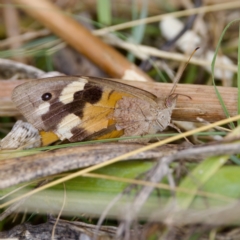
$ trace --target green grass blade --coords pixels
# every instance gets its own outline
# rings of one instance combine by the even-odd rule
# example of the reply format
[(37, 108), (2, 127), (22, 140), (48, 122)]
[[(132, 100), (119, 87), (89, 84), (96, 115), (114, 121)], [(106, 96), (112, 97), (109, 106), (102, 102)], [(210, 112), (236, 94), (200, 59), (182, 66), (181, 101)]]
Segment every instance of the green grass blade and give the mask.
[[(147, 24), (140, 24), (140, 25), (135, 27), (132, 29), (132, 33), (130, 39), (130, 41), (132, 41), (136, 44), (137, 44), (141, 43), (144, 36), (146, 25)], [(148, 1), (142, 1), (142, 7), (140, 12), (140, 16), (138, 16), (137, 12), (137, 4), (135, 0), (134, 3), (132, 7), (132, 16), (133, 20), (138, 19), (143, 19), (147, 17), (148, 13)], [(133, 62), (135, 58), (134, 55), (135, 54), (129, 53), (127, 59), (128, 57), (129, 61)]]
[[(197, 192), (213, 175), (217, 173), (220, 168), (227, 162), (230, 156), (226, 155), (221, 155), (223, 156), (215, 156), (206, 158), (206, 159), (202, 162), (189, 174), (182, 181), (179, 186), (179, 187), (184, 188), (189, 190), (188, 194), (180, 192), (177, 195), (177, 201), (178, 205), (181, 209), (185, 209), (189, 208), (190, 205), (197, 194)], [(236, 127), (228, 136), (229, 137), (237, 137), (240, 131), (240, 127)]]
[(186, 209), (189, 207), (197, 193), (198, 189), (199, 189), (207, 182), (209, 178), (213, 176), (225, 163), (228, 160), (229, 156), (213, 156), (215, 157), (210, 157), (206, 159), (200, 164), (186, 177), (184, 179), (181, 183), (179, 187), (184, 188), (189, 190), (188, 194), (180, 192), (177, 195), (177, 199), (178, 207), (182, 209)]
[[(239, 94), (240, 90), (240, 23), (239, 25), (239, 31), (238, 46), (238, 67), (237, 78), (238, 94), (238, 114), (240, 114), (240, 98)], [(238, 126), (240, 126), (240, 120), (238, 120)]]
[[(220, 47), (221, 42), (227, 30), (230, 26), (236, 22), (240, 21), (240, 19), (236, 19), (236, 20), (231, 21), (224, 29), (219, 39), (214, 56), (212, 62), (211, 66), (212, 74), (212, 79), (213, 83), (216, 93), (221, 105), (226, 116), (227, 117), (229, 118), (230, 116), (227, 109), (221, 96), (219, 92), (215, 83), (214, 76), (214, 72), (215, 64), (217, 56), (218, 51)], [(234, 129), (234, 127), (235, 127), (233, 123), (230, 123), (231, 128)]]
[(111, 15), (111, 1), (109, 0), (98, 0), (97, 3), (97, 10), (98, 20), (101, 24), (108, 25), (108, 26), (111, 25), (112, 20)]

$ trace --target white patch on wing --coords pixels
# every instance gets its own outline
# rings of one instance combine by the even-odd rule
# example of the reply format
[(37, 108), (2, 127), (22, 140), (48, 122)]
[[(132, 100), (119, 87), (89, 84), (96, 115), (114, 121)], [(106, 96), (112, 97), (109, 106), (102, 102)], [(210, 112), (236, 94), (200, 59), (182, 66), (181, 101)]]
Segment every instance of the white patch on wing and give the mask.
[(74, 127), (78, 126), (81, 122), (81, 119), (73, 113), (66, 116), (66, 117), (62, 119), (62, 121), (58, 124), (56, 133), (61, 140), (68, 139), (70, 139), (73, 135), (71, 131)]
[(49, 102), (45, 102), (41, 104), (40, 104), (36, 110), (35, 109), (35, 113), (39, 116), (41, 116), (48, 112), (50, 107), (50, 103)]
[(79, 80), (71, 83), (66, 86), (61, 93), (60, 97), (59, 98), (60, 102), (63, 102), (61, 103), (66, 104), (72, 102), (74, 98), (74, 94), (75, 92), (83, 90), (85, 85), (88, 81), (84, 79), (79, 78)]

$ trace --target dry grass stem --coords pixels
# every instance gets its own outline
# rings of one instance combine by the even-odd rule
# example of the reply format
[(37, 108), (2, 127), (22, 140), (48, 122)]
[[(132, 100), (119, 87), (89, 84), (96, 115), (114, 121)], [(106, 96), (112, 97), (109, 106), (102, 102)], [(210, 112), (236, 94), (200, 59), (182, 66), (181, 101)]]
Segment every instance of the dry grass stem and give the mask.
[[(178, 100), (177, 105), (173, 113), (172, 120), (190, 121), (198, 122), (197, 118), (201, 118), (208, 122), (212, 122), (220, 120), (226, 118), (215, 92), (213, 86), (198, 85), (178, 84), (176, 91), (176, 93), (189, 96), (191, 100), (188, 98), (183, 96), (179, 96)], [(18, 81), (20, 80), (14, 81), (2, 81), (0, 86), (4, 86), (0, 90), (0, 116), (14, 116), (19, 115), (17, 111), (11, 100), (11, 93), (14, 87), (24, 82), (24, 80)], [(163, 99), (170, 93), (173, 84), (157, 83), (144, 83), (132, 81), (127, 81), (126, 83), (143, 89), (148, 91)], [(237, 113), (237, 88), (227, 87), (218, 87), (220, 93), (222, 97), (229, 112), (230, 116), (235, 116)]]
[[(186, 159), (190, 156), (191, 157), (206, 157), (220, 155), (229, 155), (236, 154), (240, 153), (240, 143), (224, 144), (218, 143), (214, 145), (186, 149), (170, 155), (171, 156), (165, 156), (159, 159), (157, 165), (152, 168), (148, 175), (151, 176), (147, 180), (150, 182), (156, 183), (161, 182), (162, 179), (169, 174), (169, 165), (174, 161), (181, 159)], [(140, 211), (152, 192), (156, 188), (153, 186), (144, 186), (135, 197), (135, 199), (130, 205), (126, 206), (125, 213), (123, 217), (122, 215), (123, 220), (119, 226), (120, 231), (118, 236), (120, 236), (125, 232), (129, 232), (132, 223), (134, 219), (136, 219), (139, 212)], [(174, 221), (175, 225), (178, 222), (183, 222), (178, 220), (179, 221)], [(174, 209), (172, 209), (172, 214), (174, 214)]]

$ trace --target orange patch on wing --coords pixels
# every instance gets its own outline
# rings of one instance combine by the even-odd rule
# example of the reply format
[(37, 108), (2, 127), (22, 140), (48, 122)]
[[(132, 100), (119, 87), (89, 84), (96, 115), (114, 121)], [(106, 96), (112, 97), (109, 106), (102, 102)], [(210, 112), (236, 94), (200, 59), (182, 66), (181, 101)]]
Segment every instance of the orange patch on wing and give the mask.
[(56, 134), (52, 132), (50, 132), (40, 131), (40, 133), (42, 141), (42, 146), (47, 146), (59, 140), (60, 140)]
[[(111, 114), (112, 115), (117, 102), (124, 96), (128, 96), (130, 95), (122, 92), (113, 91), (109, 89), (104, 88), (104, 92), (103, 92), (101, 100), (93, 105), (88, 103), (85, 106), (83, 112), (84, 118), (83, 116), (81, 124), (79, 127), (83, 128), (91, 134), (95, 133), (102, 130), (115, 123), (114, 119), (111, 118)], [(113, 131), (112, 137), (118, 137), (122, 135), (123, 135), (123, 131)], [(101, 136), (101, 139), (110, 137), (111, 133), (107, 133), (105, 138), (104, 136), (106, 135)]]

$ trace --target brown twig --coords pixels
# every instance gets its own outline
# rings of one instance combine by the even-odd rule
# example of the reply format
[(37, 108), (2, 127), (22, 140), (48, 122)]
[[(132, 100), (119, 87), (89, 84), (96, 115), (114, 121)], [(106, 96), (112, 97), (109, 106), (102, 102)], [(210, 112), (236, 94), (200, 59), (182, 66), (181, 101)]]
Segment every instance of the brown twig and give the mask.
[[(117, 145), (113, 143), (109, 143), (106, 145), (98, 144), (59, 149), (54, 151), (41, 153), (26, 157), (22, 157), (5, 160), (0, 161), (0, 189), (8, 187), (22, 182), (27, 181), (41, 177), (45, 177), (50, 175), (93, 165), (102, 162), (104, 162), (112, 158), (137, 149), (144, 145), (138, 144), (117, 143)], [(131, 157), (131, 159), (143, 159), (160, 157), (183, 148), (182, 146), (166, 145)], [(6, 154), (6, 156), (10, 156), (10, 152), (1, 152), (1, 154)]]
[[(214, 122), (226, 118), (221, 106), (217, 97), (213, 86), (193, 85), (183, 84), (179, 84), (176, 89), (176, 93), (189, 96), (191, 100), (183, 96), (179, 96), (176, 107), (173, 113), (172, 120), (192, 121), (197, 121), (198, 117), (203, 119), (209, 122)], [(16, 86), (24, 81), (0, 81), (0, 116), (15, 116), (18, 114), (11, 100), (11, 92), (15, 86)], [(131, 81), (127, 81), (126, 83), (143, 89), (148, 91), (163, 99), (170, 93), (173, 84), (157, 83), (146, 83)], [(222, 97), (231, 117), (237, 114), (237, 88), (229, 87), (218, 87), (220, 93)]]
[(21, 5), (21, 8), (44, 25), (61, 38), (78, 51), (83, 54), (87, 57), (93, 62), (105, 71), (112, 77), (130, 79), (129, 75), (135, 76), (134, 80), (151, 81), (151, 78), (139, 69), (133, 64), (129, 62), (119, 53), (114, 49), (103, 42), (98, 38), (92, 35), (91, 32), (84, 27), (69, 16), (65, 15), (54, 5), (50, 1), (44, 0), (15, 0), (13, 1)]

